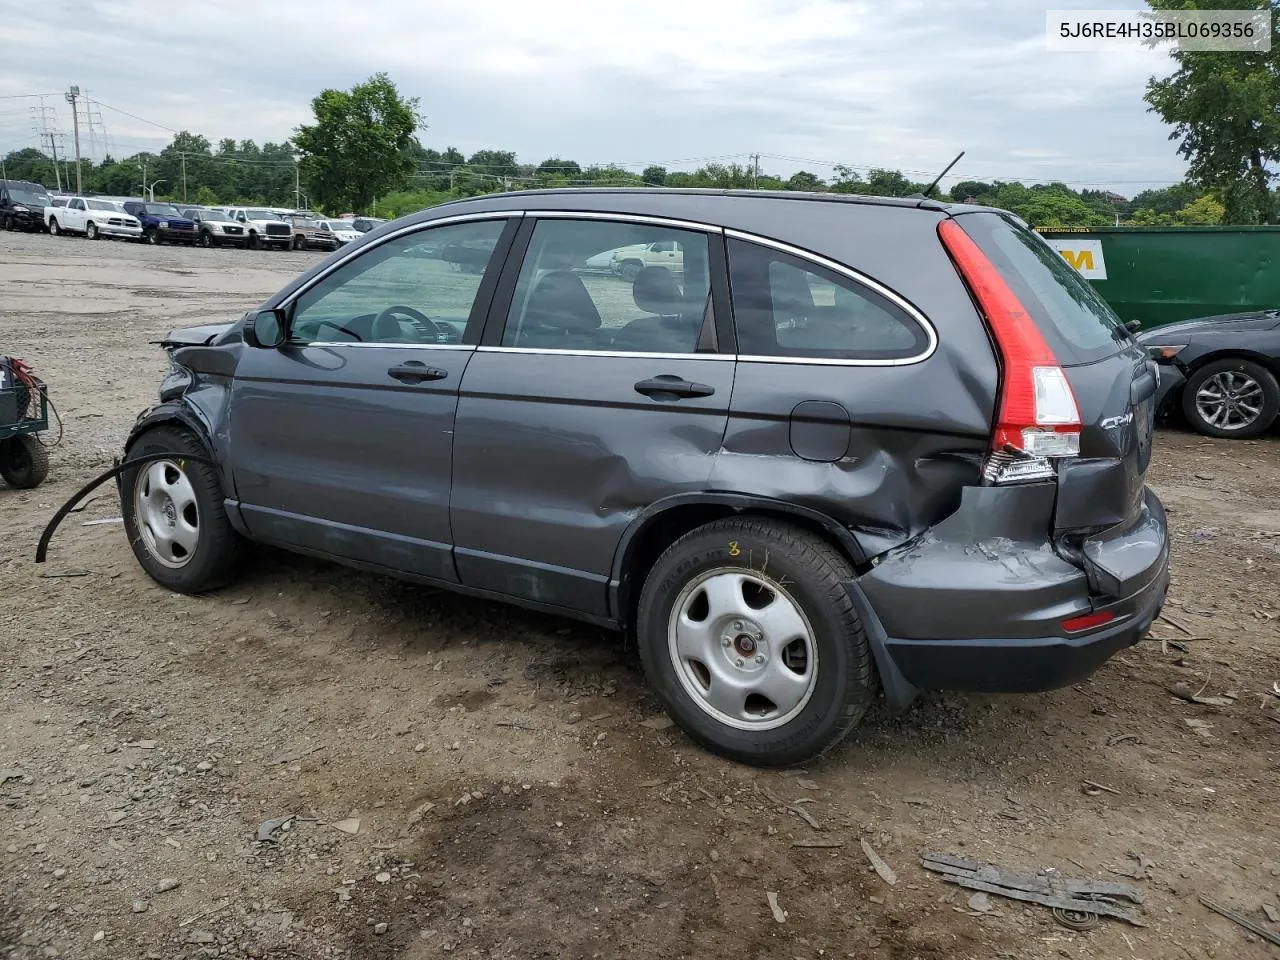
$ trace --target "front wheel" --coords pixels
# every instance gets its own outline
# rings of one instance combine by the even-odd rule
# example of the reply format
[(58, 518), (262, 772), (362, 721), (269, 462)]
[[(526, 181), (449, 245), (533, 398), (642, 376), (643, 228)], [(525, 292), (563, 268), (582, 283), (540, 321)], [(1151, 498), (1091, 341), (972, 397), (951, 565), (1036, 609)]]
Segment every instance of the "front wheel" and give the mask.
[(165, 587), (180, 593), (198, 593), (215, 589), (231, 581), (241, 544), (225, 513), (221, 484), (214, 466), (185, 459), (184, 455), (207, 456), (204, 447), (186, 430), (162, 425), (145, 432), (129, 449), (126, 460), (150, 454), (170, 453), (173, 457), (149, 462), (122, 474), (121, 493), (124, 524), (133, 552), (148, 575)]
[(1276, 419), (1280, 406), (1280, 387), (1271, 372), (1255, 362), (1237, 357), (1210, 362), (1192, 374), (1182, 391), (1182, 409), (1191, 426), (1198, 432), (1211, 437), (1241, 439), (1257, 437), (1265, 432)]
[(788, 524), (764, 519), (737, 518), (706, 524), (679, 539), (660, 557), (643, 584), (637, 619), (637, 638), (646, 676), (669, 713), (694, 740), (731, 759), (761, 766), (787, 766), (810, 760), (837, 745), (863, 716), (875, 697), (875, 679), (870, 648), (857, 613), (842, 583), (855, 575), (848, 561), (826, 541)]
[(99, 231), (95, 223), (89, 222), (86, 227), (86, 235), (87, 239), (94, 240), (100, 239)]
[(250, 232), (248, 242), (249, 249), (259, 249), (259, 236), (254, 232)]
[(16, 489), (28, 489), (35, 488), (46, 479), (49, 469), (49, 459), (47, 450), (36, 437), (29, 435), (20, 435), (0, 441), (0, 474), (9, 485)]
[(156, 229), (149, 229), (144, 231), (143, 238), (144, 242), (151, 245), (158, 245), (160, 241)]
[(5, 215), (0, 221), (0, 227), (5, 231), (12, 231), (14, 228), (13, 218), (9, 215)]
[(305, 240), (302, 236), (298, 235), (294, 237), (292, 246), (295, 251), (303, 250), (305, 246)]
[(61, 235), (61, 231), (56, 218), (50, 218), (48, 229), (51, 235), (56, 236)]
[(201, 246), (205, 248), (210, 248), (213, 244), (211, 234), (207, 231), (202, 231), (199, 240)]

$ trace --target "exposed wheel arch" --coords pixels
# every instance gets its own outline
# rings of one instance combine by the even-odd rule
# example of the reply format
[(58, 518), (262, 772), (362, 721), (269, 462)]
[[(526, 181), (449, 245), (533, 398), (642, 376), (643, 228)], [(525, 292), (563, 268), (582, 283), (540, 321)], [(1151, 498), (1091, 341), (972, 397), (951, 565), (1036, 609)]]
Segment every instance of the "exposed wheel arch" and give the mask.
[(624, 533), (615, 554), (609, 588), (611, 614), (628, 634), (634, 628), (635, 614), (643, 579), (664, 550), (678, 538), (700, 526), (735, 515), (752, 515), (784, 521), (814, 533), (833, 544), (857, 570), (866, 566), (868, 558), (854, 533), (829, 516), (809, 508), (769, 498), (731, 492), (698, 492), (677, 495), (655, 502), (636, 517)]

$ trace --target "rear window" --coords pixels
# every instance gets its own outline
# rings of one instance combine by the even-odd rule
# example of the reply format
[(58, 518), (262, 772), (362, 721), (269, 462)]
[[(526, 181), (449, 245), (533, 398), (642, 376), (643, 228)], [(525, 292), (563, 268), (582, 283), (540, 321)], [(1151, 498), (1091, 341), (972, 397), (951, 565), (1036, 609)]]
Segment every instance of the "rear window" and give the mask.
[(1035, 232), (998, 213), (963, 214), (957, 220), (992, 263), (1032, 317), (1061, 364), (1088, 363), (1114, 354), (1128, 337), (1118, 317), (1087, 281)]

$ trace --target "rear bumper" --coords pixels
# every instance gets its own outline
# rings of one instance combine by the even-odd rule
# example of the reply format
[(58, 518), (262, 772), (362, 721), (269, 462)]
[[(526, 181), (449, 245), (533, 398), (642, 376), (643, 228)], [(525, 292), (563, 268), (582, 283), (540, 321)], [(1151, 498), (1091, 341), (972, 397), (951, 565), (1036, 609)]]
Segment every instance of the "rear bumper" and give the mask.
[[(870, 634), (882, 631), (882, 649), (876, 654), (882, 675), (891, 674), (898, 687), (1010, 693), (1042, 691), (1069, 685), (1089, 675), (1115, 653), (1139, 641), (1161, 610), (1169, 581), (1169, 558), (1164, 510), (1156, 496), (1148, 490), (1140, 518), (1123, 533), (1085, 546), (1086, 571), (1060, 558), (1048, 544), (1044, 532), (1053, 494), (1051, 484), (1006, 488), (969, 488), (959, 511), (914, 545), (895, 552), (857, 581), (879, 622)], [(1091, 613), (1112, 615), (1110, 620), (1094, 629), (1067, 632), (1061, 621)], [(1098, 594), (1097, 584), (1117, 588), (1118, 594)], [(1039, 539), (1026, 536), (1036, 526), (1040, 529)], [(885, 682), (892, 699), (894, 683)]]

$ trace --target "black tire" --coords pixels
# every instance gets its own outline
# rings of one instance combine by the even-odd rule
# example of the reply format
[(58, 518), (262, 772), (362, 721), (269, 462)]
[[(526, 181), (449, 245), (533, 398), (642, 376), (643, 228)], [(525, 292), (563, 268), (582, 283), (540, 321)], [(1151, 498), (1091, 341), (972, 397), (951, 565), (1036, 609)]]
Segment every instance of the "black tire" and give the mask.
[(259, 238), (256, 232), (251, 231), (248, 240), (248, 245), (250, 249), (258, 249), (260, 244)]
[(49, 219), (48, 228), (51, 235), (56, 236), (62, 235), (62, 232), (58, 224), (56, 217)]
[[(638, 645), (646, 677), (671, 717), (696, 741), (733, 760), (759, 766), (789, 766), (807, 761), (837, 746), (866, 713), (875, 698), (877, 686), (870, 647), (858, 615), (841, 581), (855, 576), (850, 564), (835, 548), (817, 536), (788, 524), (761, 518), (735, 518), (709, 523), (680, 538), (662, 554), (644, 581), (637, 616)], [(678, 666), (669, 646), (668, 625), (681, 592), (699, 576), (717, 570), (745, 572), (778, 586), (808, 622), (816, 651), (816, 667), (809, 698), (791, 719), (771, 729), (740, 729), (716, 718), (686, 689)]]
[(12, 215), (5, 215), (0, 221), (0, 227), (5, 231), (12, 231), (14, 228)]
[[(1262, 365), (1242, 357), (1229, 357), (1209, 363), (1194, 371), (1182, 389), (1181, 398), (1182, 410), (1192, 428), (1201, 434), (1217, 438), (1248, 439), (1262, 435), (1270, 428), (1280, 411), (1280, 388), (1274, 375)], [(1202, 410), (1198, 395), (1202, 389), (1215, 389), (1221, 382), (1222, 375), (1227, 375), (1241, 386), (1239, 397), (1260, 396), (1257, 415), (1249, 422), (1234, 426), (1220, 426), (1210, 421)], [(1249, 380), (1256, 386), (1248, 387)]]
[(144, 242), (150, 245), (158, 245), (160, 242), (157, 231), (153, 228), (144, 230), (143, 237)]
[(95, 240), (101, 239), (101, 236), (96, 225), (92, 222), (89, 222), (86, 226), (86, 239)]
[(292, 246), (293, 250), (297, 251), (305, 249), (305, 238), (300, 235), (295, 235)]
[(195, 547), (181, 566), (167, 566), (153, 554), (142, 531), (136, 510), (135, 493), (150, 464), (121, 474), (121, 503), (125, 529), (135, 556), (147, 574), (159, 584), (176, 592), (190, 594), (212, 591), (234, 579), (237, 560), (243, 545), (226, 516), (222, 488), (215, 467), (202, 463), (180, 461), (181, 454), (208, 456), (206, 449), (191, 433), (178, 427), (160, 426), (144, 432), (129, 448), (126, 460), (157, 453), (175, 453), (177, 462), (171, 465), (176, 473), (184, 474), (193, 491), (198, 518), (198, 539)]
[(19, 435), (0, 442), (0, 475), (14, 489), (31, 489), (36, 487), (46, 479), (49, 471), (49, 461), (48, 450), (33, 435)]
[(212, 237), (210, 231), (205, 230), (200, 233), (199, 241), (201, 246), (206, 249), (212, 247), (213, 245)]

